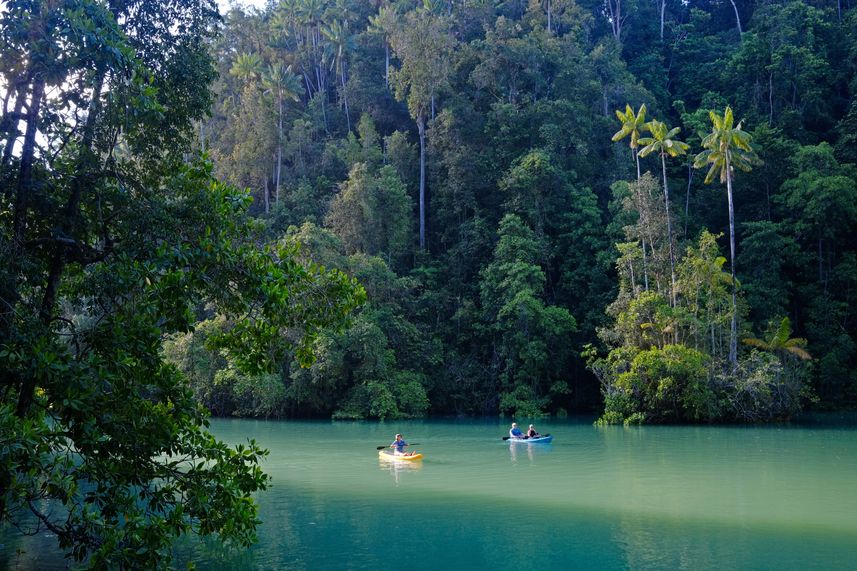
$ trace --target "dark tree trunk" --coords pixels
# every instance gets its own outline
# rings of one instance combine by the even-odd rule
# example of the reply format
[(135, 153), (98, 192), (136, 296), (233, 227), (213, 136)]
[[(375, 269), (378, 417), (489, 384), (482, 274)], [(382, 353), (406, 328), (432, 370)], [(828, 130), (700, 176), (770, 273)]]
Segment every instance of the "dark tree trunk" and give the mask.
[[(102, 70), (93, 82), (93, 98), (89, 106), (78, 156), (76, 162), (75, 174), (71, 184), (71, 192), (62, 216), (60, 226), (62, 239), (74, 239), (77, 223), (79, 206), (84, 190), (92, 181), (97, 159), (94, 147), (95, 126), (100, 112), (100, 95), (104, 80), (104, 74)], [(48, 325), (52, 319), (60, 279), (65, 267), (67, 243), (57, 241), (55, 245), (40, 312), (40, 317), (43, 324)]]
[(18, 182), (16, 192), (13, 220), (13, 231), (14, 251), (18, 251), (19, 246), (23, 241), (29, 199), (33, 189), (33, 182), (32, 178), (35, 148), (41, 102), (44, 93), (45, 83), (42, 78), (37, 78), (34, 83), (26, 120), (27, 124), (22, 150)]
[[(15, 103), (11, 116), (4, 117), (4, 125), (3, 134), (5, 135), (6, 141), (0, 165), (0, 169), (6, 169), (11, 159), (15, 144), (18, 137), (18, 125), (26, 94), (27, 82), (17, 87)], [(11, 197), (12, 190), (10, 186), (7, 190), (7, 197)]]

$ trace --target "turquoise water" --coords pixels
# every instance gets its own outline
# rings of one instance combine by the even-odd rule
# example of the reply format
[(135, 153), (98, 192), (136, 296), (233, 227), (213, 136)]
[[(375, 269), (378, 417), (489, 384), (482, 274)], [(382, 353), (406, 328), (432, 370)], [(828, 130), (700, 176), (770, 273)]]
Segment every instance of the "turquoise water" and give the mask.
[[(505, 444), (506, 423), (425, 421), (374, 423), (215, 420), (212, 431), (233, 444), (252, 437), (272, 452), (263, 465), (273, 479), (271, 488), (258, 496), (263, 521), (257, 546), (242, 553), (225, 552), (216, 542), (184, 541), (176, 550), (176, 567), (193, 560), (200, 569), (590, 569), (857, 569), (857, 424), (766, 427), (593, 427), (590, 419), (542, 422), (537, 427), (556, 436), (552, 444)], [(426, 458), (413, 464), (380, 461), (375, 447), (387, 443), (400, 431)], [(5, 558), (7, 567), (48, 569), (59, 562), (43, 552)]]

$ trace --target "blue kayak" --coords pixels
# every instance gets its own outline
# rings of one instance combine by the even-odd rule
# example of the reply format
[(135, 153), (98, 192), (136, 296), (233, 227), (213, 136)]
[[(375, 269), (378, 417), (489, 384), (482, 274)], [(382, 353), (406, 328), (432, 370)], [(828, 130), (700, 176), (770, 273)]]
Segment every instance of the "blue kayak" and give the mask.
[(507, 441), (511, 443), (523, 443), (527, 444), (546, 443), (550, 443), (553, 439), (553, 435), (545, 435), (547, 436), (532, 438), (509, 438)]

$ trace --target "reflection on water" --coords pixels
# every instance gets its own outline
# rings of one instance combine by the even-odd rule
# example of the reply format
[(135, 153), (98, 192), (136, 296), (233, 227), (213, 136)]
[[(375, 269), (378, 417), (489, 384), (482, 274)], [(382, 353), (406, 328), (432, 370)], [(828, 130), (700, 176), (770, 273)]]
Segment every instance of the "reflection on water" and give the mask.
[[(212, 421), (212, 431), (227, 442), (238, 443), (252, 437), (271, 451), (262, 468), (274, 478), (271, 488), (258, 496), (260, 511), (259, 543), (248, 551), (225, 553), (216, 541), (183, 540), (176, 549), (175, 569), (194, 561), (200, 570), (251, 569), (531, 569), (853, 569), (857, 556), (857, 507), (857, 424), (754, 427), (593, 427), (592, 419), (540, 421), (540, 429), (557, 437), (552, 444), (509, 444), (499, 441), (508, 423), (492, 421), (416, 421), (379, 423)], [(0, 531), (0, 569), (66, 569), (66, 564), (51, 538), (4, 538)], [(426, 458), (420, 461), (385, 462), (375, 448), (397, 432), (412, 434)], [(391, 540), (407, 544), (407, 563), (388, 554)], [(295, 434), (312, 434), (312, 438), (295, 438)]]
[(532, 444), (526, 443), (509, 443), (509, 453), (512, 464), (516, 464), (520, 459), (524, 459), (528, 461), (532, 464), (538, 457), (552, 453), (552, 448), (551, 443), (538, 443)]
[(384, 457), (379, 455), (379, 466), (382, 471), (390, 472), (397, 487), (400, 483), (400, 477), (404, 474), (421, 470), (423, 466), (423, 459), (409, 460), (396, 460)]

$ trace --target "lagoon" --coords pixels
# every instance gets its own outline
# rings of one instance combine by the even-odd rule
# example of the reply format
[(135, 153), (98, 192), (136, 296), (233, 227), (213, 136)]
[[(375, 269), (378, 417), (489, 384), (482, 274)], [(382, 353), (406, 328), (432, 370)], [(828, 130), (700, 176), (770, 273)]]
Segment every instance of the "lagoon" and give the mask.
[[(496, 420), (433, 420), (379, 423), (266, 421), (214, 419), (211, 430), (230, 444), (252, 438), (271, 451), (263, 467), (273, 478), (270, 489), (259, 495), (262, 523), (257, 546), (239, 553), (224, 550), (214, 541), (183, 540), (176, 548), (176, 568), (193, 561), (199, 569), (569, 569), (853, 569), (857, 558), (857, 428), (853, 418), (826, 418), (791, 425), (718, 427), (698, 426), (594, 427), (591, 417), (540, 421), (537, 428), (556, 437), (551, 444), (513, 445), (502, 442), (509, 423)], [(7, 538), (0, 565), (20, 569), (64, 568), (64, 561), (38, 545), (50, 537), (20, 542)], [(375, 446), (388, 444), (399, 431), (426, 457), (414, 463), (390, 463), (379, 459)]]

